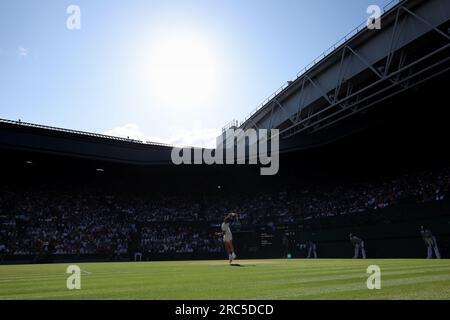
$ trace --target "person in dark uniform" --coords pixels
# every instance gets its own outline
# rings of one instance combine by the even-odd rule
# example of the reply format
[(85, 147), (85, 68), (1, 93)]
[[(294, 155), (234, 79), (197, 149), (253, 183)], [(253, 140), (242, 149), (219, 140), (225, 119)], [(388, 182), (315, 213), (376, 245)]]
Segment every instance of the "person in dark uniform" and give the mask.
[(307, 255), (307, 259), (314, 257), (314, 259), (317, 259), (317, 254), (316, 250), (317, 246), (316, 245), (313, 241), (309, 240), (306, 243), (306, 248), (308, 253)]
[(440, 260), (441, 256), (438, 248), (436, 239), (429, 229), (425, 229), (422, 225), (420, 231), (422, 238), (424, 241), (427, 247), (427, 259), (431, 259), (433, 256), (433, 250), (434, 250), (436, 258)]
[(360, 238), (359, 238), (352, 234), (350, 234), (349, 237), (351, 242), (354, 246), (354, 254), (353, 258), (356, 259), (359, 257), (359, 252), (361, 252), (362, 258), (365, 259), (366, 257), (366, 255), (364, 245), (364, 241)]

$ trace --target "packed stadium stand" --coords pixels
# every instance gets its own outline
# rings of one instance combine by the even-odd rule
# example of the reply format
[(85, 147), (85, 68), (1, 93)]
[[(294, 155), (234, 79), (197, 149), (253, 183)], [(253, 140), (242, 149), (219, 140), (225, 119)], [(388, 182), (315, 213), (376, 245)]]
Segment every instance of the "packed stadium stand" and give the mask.
[[(225, 214), (232, 211), (240, 213), (241, 219), (233, 228), (237, 250), (241, 258), (286, 257), (288, 252), (293, 257), (306, 257), (305, 244), (309, 239), (317, 243), (319, 257), (352, 257), (352, 248), (347, 236), (352, 231), (365, 239), (369, 257), (424, 257), (426, 252), (419, 230), (421, 225), (427, 226), (437, 236), (443, 255), (449, 254), (450, 203), (449, 199), (450, 163), (445, 147), (448, 134), (447, 118), (440, 102), (446, 95), (442, 88), (446, 82), (435, 82), (395, 99), (364, 116), (371, 119), (371, 124), (349, 136), (306, 150), (281, 154), (280, 171), (276, 176), (259, 176), (259, 166), (249, 165), (224, 166), (156, 164), (140, 164), (110, 160), (117, 149), (152, 153), (155, 148), (159, 152), (168, 152), (170, 147), (78, 133), (8, 121), (2, 123), (0, 210), (0, 251), (3, 262), (99, 261), (134, 260), (136, 253), (141, 253), (144, 260), (224, 258), (222, 242), (215, 234)], [(106, 155), (109, 159), (83, 154), (92, 151)]]
[[(383, 209), (404, 204), (419, 204), (446, 201), (450, 194), (450, 170), (446, 168), (441, 170), (420, 172), (394, 177), (388, 180), (368, 181), (360, 184), (315, 186), (311, 188), (292, 188), (276, 192), (257, 192), (246, 194), (229, 192), (207, 195), (172, 195), (141, 191), (123, 192), (108, 190), (107, 185), (100, 188), (77, 184), (49, 185), (45, 183), (24, 186), (19, 184), (4, 185), (0, 193), (0, 223), (2, 227), (0, 233), (0, 252), (7, 256), (92, 255), (104, 255), (112, 259), (129, 258), (133, 252), (142, 252), (147, 259), (153, 255), (171, 253), (212, 254), (222, 252), (222, 244), (214, 232), (214, 226), (218, 226), (227, 212), (240, 212), (241, 228), (252, 229), (269, 225), (295, 225), (309, 220), (346, 215), (353, 215), (359, 218), (367, 219), (366, 223), (381, 223), (398, 218), (384, 214)], [(366, 212), (372, 212), (373, 217), (366, 217)]]
[[(405, 16), (405, 21), (422, 26), (420, 37), (415, 37), (414, 28), (408, 29), (411, 42), (369, 67), (339, 85), (347, 90), (331, 90), (293, 116), (285, 116), (288, 106), (300, 92), (302, 81), (301, 75), (240, 124), (243, 129), (278, 121), (283, 134), (280, 140), (280, 170), (276, 176), (260, 176), (260, 165), (173, 165), (170, 160), (171, 146), (8, 120), (0, 120), (0, 263), (133, 260), (138, 252), (144, 260), (195, 259), (226, 258), (221, 241), (215, 233), (227, 212), (239, 212), (240, 220), (232, 226), (238, 258), (258, 258), (305, 257), (305, 243), (312, 240), (317, 244), (319, 257), (339, 258), (352, 257), (353, 251), (348, 235), (353, 232), (365, 240), (368, 258), (418, 258), (426, 256), (426, 249), (420, 234), (420, 226), (428, 227), (437, 238), (443, 257), (450, 257), (450, 159), (447, 148), (450, 131), (448, 112), (449, 98), (449, 37), (450, 23), (447, 16), (431, 5), (445, 2), (410, 1), (407, 10), (396, 7), (389, 12), (391, 25), (395, 23), (395, 10)], [(340, 75), (331, 67), (339, 61), (339, 49), (352, 50), (360, 46), (370, 46), (370, 40), (383, 41), (383, 37), (373, 37), (364, 29), (307, 71), (315, 78)], [(416, 10), (444, 23), (429, 31), (407, 12)], [(379, 75), (384, 59), (401, 68), (386, 76)], [(348, 97), (329, 97), (329, 92), (348, 93)], [(419, 11), (430, 5), (429, 11)], [(341, 59), (348, 58), (345, 50)], [(368, 42), (359, 41), (360, 36)]]

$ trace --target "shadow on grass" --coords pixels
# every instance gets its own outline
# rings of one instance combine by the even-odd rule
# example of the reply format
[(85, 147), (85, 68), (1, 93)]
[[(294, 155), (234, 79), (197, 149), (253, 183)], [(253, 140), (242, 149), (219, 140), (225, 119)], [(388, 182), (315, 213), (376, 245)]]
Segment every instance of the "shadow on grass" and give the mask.
[(235, 264), (230, 264), (230, 266), (237, 267), (256, 267), (256, 265), (249, 265)]

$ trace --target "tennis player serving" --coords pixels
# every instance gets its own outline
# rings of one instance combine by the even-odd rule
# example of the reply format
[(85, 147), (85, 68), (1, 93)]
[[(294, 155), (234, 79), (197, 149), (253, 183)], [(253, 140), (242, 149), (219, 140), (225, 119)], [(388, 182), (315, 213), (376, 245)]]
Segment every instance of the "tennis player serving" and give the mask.
[(230, 265), (232, 261), (236, 259), (236, 255), (234, 251), (234, 247), (233, 243), (232, 234), (230, 227), (230, 224), (235, 220), (239, 219), (237, 214), (235, 213), (229, 213), (224, 219), (224, 220), (221, 226), (221, 232), (215, 233), (223, 236), (223, 238), (225, 249), (228, 255)]

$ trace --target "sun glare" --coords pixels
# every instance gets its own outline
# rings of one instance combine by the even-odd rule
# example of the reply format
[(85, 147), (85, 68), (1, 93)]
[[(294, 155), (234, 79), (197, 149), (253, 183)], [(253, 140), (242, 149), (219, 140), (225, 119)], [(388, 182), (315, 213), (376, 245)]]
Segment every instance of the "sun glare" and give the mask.
[(172, 33), (159, 37), (151, 48), (150, 52), (148, 73), (151, 95), (164, 105), (176, 108), (200, 108), (213, 102), (214, 93), (218, 85), (218, 71), (217, 57), (208, 43), (200, 37), (188, 33), (176, 34)]

